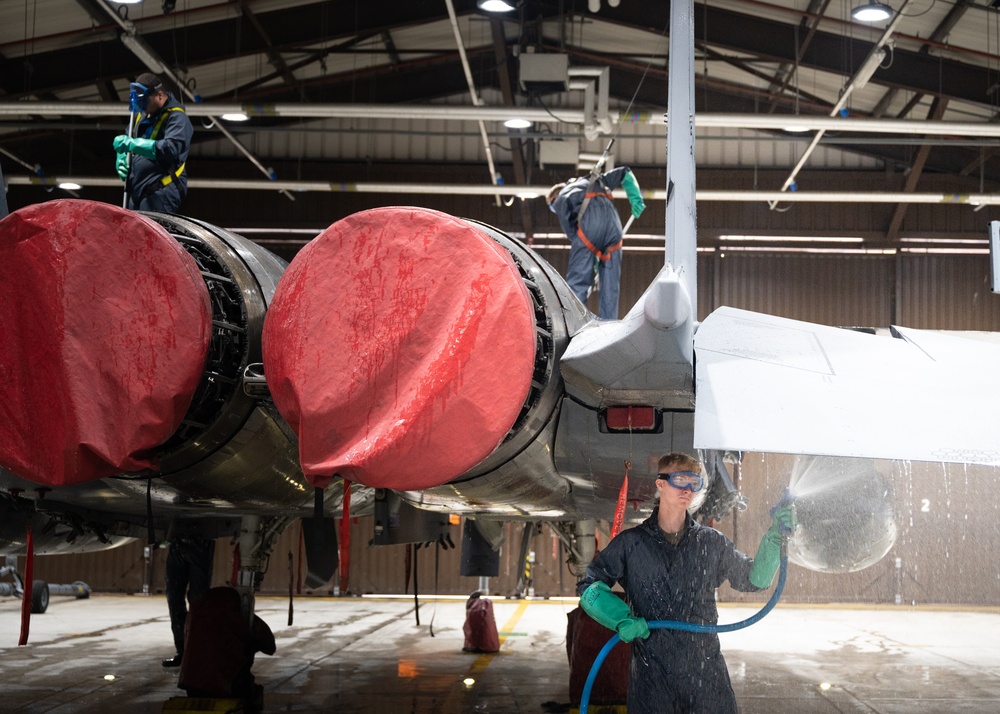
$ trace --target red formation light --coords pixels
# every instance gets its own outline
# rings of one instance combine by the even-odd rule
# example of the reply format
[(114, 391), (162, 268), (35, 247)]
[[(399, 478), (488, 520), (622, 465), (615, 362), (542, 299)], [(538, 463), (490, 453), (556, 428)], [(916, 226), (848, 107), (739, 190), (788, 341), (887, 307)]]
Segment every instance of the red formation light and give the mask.
[(211, 330), (211, 312), (207, 290), (194, 261), (163, 228), (138, 214), (100, 202), (58, 200), (26, 207), (0, 220), (0, 385), (0, 465), (19, 476), (51, 487), (80, 483), (127, 471), (156, 467), (152, 450), (176, 432), (204, 370)]
[(300, 460), (304, 473), (314, 485), (325, 486), (335, 474), (370, 486), (406, 490), (438, 486), (467, 471), (495, 449), (514, 423), (528, 393), (534, 364), (535, 330), (532, 302), (510, 255), (472, 224), (439, 212), (419, 208), (389, 207), (360, 212), (335, 223), (298, 254), (280, 281), (264, 323), (263, 354), (267, 380), (277, 408), (298, 434)]

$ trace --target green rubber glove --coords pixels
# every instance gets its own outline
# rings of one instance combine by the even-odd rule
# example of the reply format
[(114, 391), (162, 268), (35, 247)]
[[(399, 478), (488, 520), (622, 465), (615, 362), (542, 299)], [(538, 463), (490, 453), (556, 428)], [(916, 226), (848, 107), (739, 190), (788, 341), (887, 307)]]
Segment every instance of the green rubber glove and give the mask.
[(122, 181), (126, 181), (129, 170), (129, 159), (127, 153), (118, 154), (116, 161), (116, 170), (118, 175)]
[(645, 208), (645, 206), (638, 183), (630, 169), (625, 174), (622, 183), (631, 206), (631, 210), (633, 218), (639, 218)]
[(632, 614), (628, 605), (620, 598), (612, 593), (608, 585), (600, 581), (596, 581), (589, 586), (580, 597), (580, 604), (586, 613), (596, 621), (604, 626), (617, 632), (622, 640), (627, 643), (636, 638), (646, 639), (650, 634), (647, 622), (644, 618), (637, 617)]
[(619, 637), (623, 642), (628, 643), (637, 638), (641, 639), (645, 639), (650, 636), (650, 632), (647, 621), (643, 618), (631, 615), (618, 625), (617, 630)]
[(780, 564), (780, 556), (781, 544), (785, 533), (791, 533), (795, 527), (795, 516), (793, 503), (787, 502), (776, 507), (771, 525), (761, 540), (749, 574), (749, 581), (758, 588), (766, 588), (770, 586)]
[(136, 154), (149, 159), (156, 159), (156, 144), (155, 140), (143, 138), (131, 138), (126, 135), (120, 135), (114, 138), (114, 150), (120, 154), (127, 152)]

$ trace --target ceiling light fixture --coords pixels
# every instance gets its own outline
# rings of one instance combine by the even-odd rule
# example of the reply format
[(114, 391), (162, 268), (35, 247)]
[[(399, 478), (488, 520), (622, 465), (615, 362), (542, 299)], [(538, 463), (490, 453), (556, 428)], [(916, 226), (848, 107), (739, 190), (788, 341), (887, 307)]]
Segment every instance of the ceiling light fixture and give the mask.
[(858, 6), (853, 9), (851, 14), (854, 19), (863, 22), (867, 22), (871, 23), (884, 21), (892, 17), (893, 11), (891, 7), (876, 0), (870, 0), (867, 4)]
[(65, 190), (80, 190), (82, 187), (82, 185), (78, 183), (69, 181), (65, 181), (58, 184), (58, 188)]
[(477, 7), (482, 10), (489, 12), (509, 12), (517, 8), (514, 3), (507, 0), (477, 0)]
[(249, 116), (243, 112), (236, 112), (234, 113), (226, 113), (222, 115), (221, 119), (228, 121), (241, 122), (249, 120)]
[(526, 129), (532, 127), (532, 122), (522, 118), (515, 117), (504, 121), (504, 126), (513, 129)]

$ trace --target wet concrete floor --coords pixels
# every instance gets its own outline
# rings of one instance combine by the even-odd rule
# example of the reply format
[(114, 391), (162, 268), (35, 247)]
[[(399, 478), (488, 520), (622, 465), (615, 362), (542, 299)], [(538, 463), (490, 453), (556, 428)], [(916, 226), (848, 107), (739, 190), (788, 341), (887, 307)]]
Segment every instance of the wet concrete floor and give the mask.
[[(418, 627), (412, 599), (363, 598), (299, 598), (294, 601), (294, 623), (288, 627), (288, 600), (259, 598), (257, 612), (273, 629), (279, 649), (274, 657), (259, 655), (253, 671), (265, 690), (265, 711), (403, 714), (540, 714), (569, 709), (568, 673), (565, 643), (566, 614), (576, 605), (573, 601), (493, 601), (502, 644), (496, 656), (463, 653), (464, 599), (422, 601)], [(720, 636), (742, 714), (875, 713), (879, 714), (1000, 712), (1000, 609), (860, 608), (780, 606), (757, 625)], [(29, 645), (17, 648), (20, 601), (0, 598), (0, 712), (61, 713), (160, 712), (164, 701), (179, 694), (176, 669), (163, 669), (159, 661), (173, 652), (166, 604), (162, 596), (95, 595), (87, 600), (53, 597), (47, 613), (32, 617)], [(721, 606), (721, 622), (733, 622), (752, 615), (756, 607)]]

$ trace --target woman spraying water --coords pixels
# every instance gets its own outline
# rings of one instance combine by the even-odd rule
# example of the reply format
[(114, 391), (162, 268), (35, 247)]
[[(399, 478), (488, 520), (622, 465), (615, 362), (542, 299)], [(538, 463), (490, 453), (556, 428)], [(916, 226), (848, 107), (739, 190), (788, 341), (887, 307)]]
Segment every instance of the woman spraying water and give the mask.
[[(782, 533), (794, 529), (794, 510), (791, 502), (780, 503), (753, 559), (739, 551), (727, 537), (713, 529), (699, 525), (688, 513), (705, 484), (700, 463), (688, 454), (670, 453), (659, 459), (656, 487), (661, 499), (650, 517), (638, 527), (622, 532), (595, 558), (577, 589), (581, 592), (581, 607), (598, 622), (615, 631), (624, 642), (632, 642), (627, 701), (630, 714), (677, 712), (735, 714), (738, 708), (716, 633), (709, 628), (719, 621), (714, 591), (727, 580), (736, 591), (753, 592), (769, 587), (780, 564)], [(695, 631), (649, 628), (649, 621), (676, 621), (692, 625)], [(616, 581), (624, 587), (627, 603), (610, 591)]]

